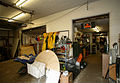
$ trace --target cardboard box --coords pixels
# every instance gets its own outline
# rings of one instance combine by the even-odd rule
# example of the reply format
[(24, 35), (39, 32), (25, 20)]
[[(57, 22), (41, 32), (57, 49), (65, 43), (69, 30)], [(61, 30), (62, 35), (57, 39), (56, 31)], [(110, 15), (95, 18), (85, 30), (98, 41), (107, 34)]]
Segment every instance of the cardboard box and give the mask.
[(27, 64), (27, 66), (28, 74), (29, 74), (35, 77), (35, 78), (39, 78), (45, 75), (45, 64), (40, 62), (35, 61), (33, 64)]
[(65, 76), (62, 74), (60, 78), (60, 83), (73, 83), (73, 77), (72, 72), (68, 72), (70, 73), (66, 76)]

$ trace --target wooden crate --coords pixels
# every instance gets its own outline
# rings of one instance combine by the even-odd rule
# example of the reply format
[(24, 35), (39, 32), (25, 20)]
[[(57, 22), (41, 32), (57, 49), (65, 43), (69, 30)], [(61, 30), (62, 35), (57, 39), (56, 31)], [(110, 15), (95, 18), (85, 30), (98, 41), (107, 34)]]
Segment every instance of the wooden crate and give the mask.
[(72, 72), (68, 72), (70, 73), (66, 76), (65, 76), (62, 74), (60, 78), (60, 83), (73, 83), (73, 76)]

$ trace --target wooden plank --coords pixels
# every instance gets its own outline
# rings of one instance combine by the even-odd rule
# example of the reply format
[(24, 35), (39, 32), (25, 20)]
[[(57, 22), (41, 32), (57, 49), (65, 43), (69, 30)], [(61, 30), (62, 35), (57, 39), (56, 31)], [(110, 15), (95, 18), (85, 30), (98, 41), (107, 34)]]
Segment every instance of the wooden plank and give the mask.
[(102, 76), (105, 78), (108, 71), (109, 65), (109, 55), (107, 54), (102, 54)]
[(116, 81), (116, 64), (113, 64), (109, 66), (109, 77)]
[(20, 35), (19, 30), (15, 30), (14, 37), (14, 44), (12, 48), (11, 54), (12, 58), (14, 58), (16, 51), (18, 47), (18, 45), (20, 41), (19, 36), (20, 38)]
[(21, 50), (20, 55), (27, 54), (27, 55), (31, 54), (35, 55), (35, 52), (33, 46), (21, 46)]
[(14, 44), (12, 48), (11, 55), (13, 59), (14, 57), (18, 46), (19, 40), (19, 38), (15, 38), (15, 40)]
[(59, 61), (57, 56), (53, 51), (49, 50), (46, 50), (44, 51), (39, 54), (38, 55), (35, 60), (41, 62), (45, 63), (47, 68), (50, 69), (57, 70), (55, 71), (60, 71), (60, 66)]

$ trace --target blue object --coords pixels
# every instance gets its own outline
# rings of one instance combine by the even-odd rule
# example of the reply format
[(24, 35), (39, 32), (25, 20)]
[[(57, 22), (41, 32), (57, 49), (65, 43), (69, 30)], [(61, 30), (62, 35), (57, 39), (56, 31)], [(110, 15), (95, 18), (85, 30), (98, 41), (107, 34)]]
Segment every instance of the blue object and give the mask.
[(28, 54), (30, 55), (23, 54), (25, 55), (21, 55), (29, 58), (30, 56), (30, 59), (29, 60), (18, 58), (14, 59), (14, 61), (20, 62), (24, 64), (28, 63), (31, 64), (32, 64), (37, 56), (37, 55), (36, 53), (34, 57), (33, 54)]
[(36, 36), (35, 40), (38, 41)]

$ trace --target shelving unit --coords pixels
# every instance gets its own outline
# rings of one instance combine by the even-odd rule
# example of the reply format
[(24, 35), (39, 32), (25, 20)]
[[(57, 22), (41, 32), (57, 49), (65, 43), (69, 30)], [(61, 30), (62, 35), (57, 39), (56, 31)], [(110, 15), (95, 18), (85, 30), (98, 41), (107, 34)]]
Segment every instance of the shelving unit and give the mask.
[(55, 46), (57, 47), (56, 48), (55, 52), (57, 55), (61, 66), (62, 65), (63, 66), (64, 64), (65, 68), (66, 71), (67, 66), (68, 61), (69, 63), (69, 55), (70, 45), (68, 44), (59, 44)]
[[(90, 52), (90, 33), (88, 33), (77, 31), (79, 32), (74, 32), (74, 46), (73, 47), (74, 51), (73, 49), (74, 57), (78, 57), (80, 53), (82, 53), (84, 57), (85, 58)], [(79, 49), (79, 50), (78, 51), (78, 49)]]
[(97, 47), (93, 42), (92, 49), (92, 54), (96, 54), (97, 52)]

